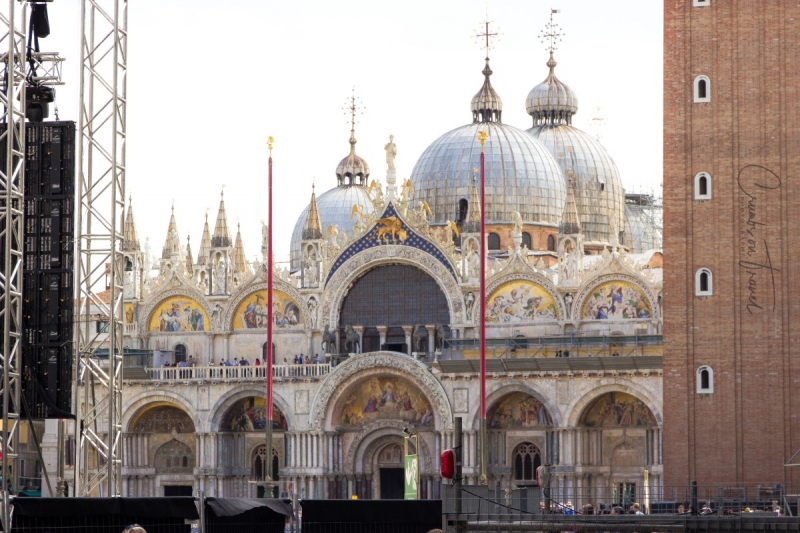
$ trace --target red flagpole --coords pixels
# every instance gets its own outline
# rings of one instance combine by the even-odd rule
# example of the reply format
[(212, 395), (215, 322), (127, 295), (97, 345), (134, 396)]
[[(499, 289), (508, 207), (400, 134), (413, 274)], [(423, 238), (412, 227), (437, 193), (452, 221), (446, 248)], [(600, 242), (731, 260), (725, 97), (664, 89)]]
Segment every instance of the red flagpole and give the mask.
[(480, 480), (482, 484), (487, 484), (486, 469), (486, 381), (487, 376), (486, 367), (486, 325), (485, 321), (486, 311), (486, 263), (485, 222), (486, 218), (485, 205), (485, 156), (484, 147), (488, 132), (479, 130), (478, 135), (481, 146), (480, 163), (480, 174), (481, 188), (480, 192), (481, 212), (480, 252), (481, 263), (480, 274), (480, 413), (481, 417), (480, 424), (480, 434), (481, 456), (480, 467), (481, 471)]
[(484, 147), (485, 137), (481, 137), (480, 169), (481, 189), (480, 191), (481, 215), (480, 253), (481, 257), (480, 280), (480, 310), (481, 314), (480, 325), (480, 396), (481, 401), (480, 408), (481, 418), (486, 420), (486, 339), (485, 335), (486, 331), (485, 314), (486, 310), (485, 291), (485, 278), (486, 262), (485, 251), (486, 249), (485, 242), (485, 158)]
[[(273, 307), (273, 265), (272, 242), (272, 188), (273, 166), (272, 154), (273, 138), (269, 136), (268, 141), (269, 154), (268, 173), (268, 234), (267, 257), (268, 290), (267, 299), (268, 318), (267, 323), (267, 339), (265, 369), (266, 397), (266, 403), (265, 407), (266, 413), (267, 440), (264, 460), (267, 462), (267, 481), (271, 481), (273, 477), (272, 466), (272, 431), (273, 409), (273, 349), (272, 345)], [(266, 492), (265, 486), (265, 497), (269, 497)]]

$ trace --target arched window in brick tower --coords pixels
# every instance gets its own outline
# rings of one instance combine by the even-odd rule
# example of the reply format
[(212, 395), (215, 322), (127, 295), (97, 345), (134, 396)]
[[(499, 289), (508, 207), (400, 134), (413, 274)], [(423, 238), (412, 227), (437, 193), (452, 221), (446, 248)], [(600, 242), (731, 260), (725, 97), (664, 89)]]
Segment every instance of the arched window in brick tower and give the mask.
[(713, 277), (711, 271), (707, 268), (702, 268), (696, 271), (695, 287), (697, 296), (709, 296), (713, 294)]
[(555, 251), (556, 249), (556, 241), (554, 236), (552, 235), (548, 235), (547, 242), (547, 250), (550, 251)]
[(710, 366), (704, 365), (698, 368), (696, 372), (697, 383), (696, 386), (696, 392), (699, 394), (709, 394), (714, 392), (713, 375), (713, 370)]
[(694, 78), (694, 102), (698, 103), (711, 102), (711, 83), (709, 78), (704, 75), (700, 75)]
[(705, 172), (700, 172), (695, 176), (694, 183), (694, 196), (695, 200), (710, 200), (712, 196), (712, 189), (711, 176)]

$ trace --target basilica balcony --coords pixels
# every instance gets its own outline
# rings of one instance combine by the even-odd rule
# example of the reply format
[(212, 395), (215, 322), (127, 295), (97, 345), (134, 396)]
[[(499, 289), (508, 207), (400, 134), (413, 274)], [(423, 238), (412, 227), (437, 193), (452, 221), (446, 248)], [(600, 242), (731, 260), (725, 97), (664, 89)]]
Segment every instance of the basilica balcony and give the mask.
[[(486, 351), (488, 359), (572, 358), (597, 357), (620, 357), (663, 356), (663, 335), (557, 335), (553, 336), (527, 337), (521, 336), (502, 338), (486, 338)], [(480, 359), (480, 339), (446, 339), (438, 359), (445, 360)]]
[[(144, 367), (142, 372), (125, 372), (124, 379), (145, 380), (160, 382), (189, 382), (238, 381), (242, 382), (251, 381), (263, 381), (266, 376), (266, 366), (216, 366), (207, 366), (165, 367), (156, 368)], [(272, 373), (275, 380), (309, 379), (320, 378), (328, 375), (332, 369), (330, 364), (288, 364), (284, 365), (273, 365)]]

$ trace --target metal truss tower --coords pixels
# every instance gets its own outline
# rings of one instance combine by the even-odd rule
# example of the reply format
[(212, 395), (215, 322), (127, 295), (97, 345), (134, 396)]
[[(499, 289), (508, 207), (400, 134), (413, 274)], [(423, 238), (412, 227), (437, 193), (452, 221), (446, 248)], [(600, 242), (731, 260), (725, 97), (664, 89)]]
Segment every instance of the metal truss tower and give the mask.
[(0, 431), (2, 450), (2, 524), (10, 524), (9, 484), (16, 486), (16, 478), (19, 474), (18, 457), (21, 381), (20, 377), (22, 333), (23, 211), (23, 198), (25, 130), (26, 40), (25, 6), (16, 0), (8, 0), (8, 12), (0, 12), (1, 31), (8, 31), (0, 39), (0, 60), (2, 92), (0, 102), (4, 107), (4, 122), (0, 137), (5, 145), (4, 164), (0, 170), (0, 327), (2, 331), (0, 359), (2, 375), (2, 427)]
[[(79, 135), (78, 157), (79, 161), (76, 256), (78, 297), (76, 359), (78, 376), (75, 394), (79, 445), (75, 471), (76, 496), (121, 496), (121, 444), (123, 306), (121, 245), (124, 231), (121, 219), (124, 213), (125, 175), (127, 41), (127, 0), (82, 0), (81, 9), (82, 24)], [(93, 357), (98, 344), (91, 317), (99, 317), (109, 325), (107, 335), (101, 344), (108, 347), (108, 360)]]

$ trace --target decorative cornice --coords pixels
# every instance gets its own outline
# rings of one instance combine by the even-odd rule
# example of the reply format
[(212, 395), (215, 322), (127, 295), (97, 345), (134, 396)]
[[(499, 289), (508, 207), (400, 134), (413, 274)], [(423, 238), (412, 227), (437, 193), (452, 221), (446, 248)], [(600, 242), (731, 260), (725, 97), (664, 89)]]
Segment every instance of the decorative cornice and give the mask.
[[(439, 245), (415, 231), (396, 211), (394, 205), (390, 203), (382, 215), (365, 234), (349, 245), (337, 256), (328, 273), (325, 284), (328, 284), (342, 266), (353, 257), (370, 249), (378, 249), (391, 246), (397, 248), (416, 249), (435, 259), (444, 267), (452, 278), (457, 279), (457, 273), (455, 268)], [(396, 223), (396, 227), (391, 225)], [(392, 244), (388, 244), (391, 240)]]

